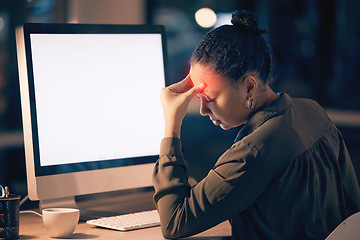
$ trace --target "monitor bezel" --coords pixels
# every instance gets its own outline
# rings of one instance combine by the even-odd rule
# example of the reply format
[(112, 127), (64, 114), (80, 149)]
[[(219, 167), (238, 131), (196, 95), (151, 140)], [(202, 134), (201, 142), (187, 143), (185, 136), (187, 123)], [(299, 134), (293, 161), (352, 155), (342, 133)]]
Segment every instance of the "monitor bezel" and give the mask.
[(32, 147), (35, 172), (35, 177), (69, 173), (93, 170), (112, 168), (152, 163), (155, 163), (158, 158), (158, 155), (131, 158), (106, 160), (57, 165), (49, 166), (41, 166), (40, 161), (40, 156), (38, 132), (37, 118), (34, 85), (34, 78), (30, 35), (33, 34), (145, 34), (160, 34), (161, 36), (163, 56), (165, 86), (168, 86), (167, 77), (167, 58), (166, 43), (165, 28), (160, 25), (115, 25), (93, 24), (62, 24), (56, 23), (52, 24), (44, 23), (25, 23), (23, 27), (24, 37), (25, 53), (27, 68), (28, 85), (29, 91), (30, 117), (32, 133)]

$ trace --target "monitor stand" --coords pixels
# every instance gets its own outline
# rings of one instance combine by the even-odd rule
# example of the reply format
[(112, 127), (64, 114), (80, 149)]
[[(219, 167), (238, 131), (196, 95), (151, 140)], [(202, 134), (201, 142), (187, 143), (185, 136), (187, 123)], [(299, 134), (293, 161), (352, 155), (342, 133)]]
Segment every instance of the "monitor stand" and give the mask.
[(76, 197), (64, 197), (66, 198), (50, 199), (44, 200), (40, 200), (39, 205), (39, 206), (41, 213), (43, 209), (52, 208), (72, 208), (79, 209), (80, 211), (80, 221), (85, 222), (88, 220), (92, 219), (96, 219), (102, 217), (111, 216), (113, 216), (106, 212), (94, 211), (84, 208), (80, 208), (76, 201)]
[(50, 199), (40, 200), (39, 205), (40, 211), (47, 208), (78, 208), (74, 195), (69, 197), (53, 199)]

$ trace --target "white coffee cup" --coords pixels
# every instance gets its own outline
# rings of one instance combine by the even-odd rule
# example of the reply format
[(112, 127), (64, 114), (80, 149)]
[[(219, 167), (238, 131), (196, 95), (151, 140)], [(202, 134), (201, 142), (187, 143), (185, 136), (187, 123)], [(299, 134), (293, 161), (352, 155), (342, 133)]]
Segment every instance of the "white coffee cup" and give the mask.
[(45, 227), (49, 233), (51, 238), (52, 237), (66, 237), (72, 234), (74, 231), (76, 227), (79, 220), (80, 213), (78, 209), (68, 208), (48, 208), (42, 210), (43, 222)]

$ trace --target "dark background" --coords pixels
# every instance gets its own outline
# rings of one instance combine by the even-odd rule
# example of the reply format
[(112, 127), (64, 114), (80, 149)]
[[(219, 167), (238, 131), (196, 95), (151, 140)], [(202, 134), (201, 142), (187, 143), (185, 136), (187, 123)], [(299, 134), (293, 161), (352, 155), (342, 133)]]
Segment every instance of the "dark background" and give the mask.
[[(22, 126), (14, 28), (26, 22), (71, 22), (74, 13), (88, 11), (93, 18), (79, 18), (81, 23), (109, 23), (113, 24), (130, 23), (148, 23), (165, 25), (168, 37), (169, 75), (170, 82), (175, 82), (185, 77), (189, 68), (188, 60), (192, 52), (205, 33), (210, 30), (202, 28), (196, 24), (194, 17), (195, 12), (202, 7), (212, 8), (216, 13), (230, 13), (235, 10), (246, 9), (252, 11), (259, 17), (260, 27), (268, 28), (268, 33), (265, 37), (271, 45), (275, 59), (275, 91), (285, 91), (293, 97), (307, 97), (316, 100), (330, 113), (336, 113), (331, 115), (344, 136), (357, 172), (359, 176), (360, 148), (360, 81), (359, 77), (360, 57), (360, 0), (260, 0), (252, 1), (230, 0), (147, 0), (134, 1), (128, 0), (97, 1), (93, 0), (0, 0), (0, 184), (9, 186), (12, 191), (26, 196), (25, 158), (22, 139)], [(237, 129), (225, 131), (215, 126), (206, 118), (199, 116), (196, 102), (184, 121), (182, 138), (186, 157), (189, 163), (191, 176), (197, 180), (204, 177), (219, 156), (233, 142)], [(121, 14), (120, 9), (133, 8), (134, 2), (138, 2), (133, 13), (129, 10), (131, 18), (135, 16), (137, 22)], [(110, 15), (114, 18), (103, 20), (105, 15)], [(115, 8), (115, 13), (106, 12)]]

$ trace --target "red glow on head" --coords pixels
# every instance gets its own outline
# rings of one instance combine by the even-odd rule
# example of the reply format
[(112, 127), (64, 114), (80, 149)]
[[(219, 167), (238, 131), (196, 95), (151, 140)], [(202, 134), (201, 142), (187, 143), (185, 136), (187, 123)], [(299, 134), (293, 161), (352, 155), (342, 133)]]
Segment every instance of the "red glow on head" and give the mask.
[(204, 66), (200, 64), (195, 64), (191, 66), (189, 77), (191, 74), (191, 80), (195, 86), (200, 86), (201, 83), (205, 84), (205, 88), (201, 91), (201, 93), (208, 94), (216, 93), (220, 91), (222, 89), (224, 80), (223, 77), (216, 72), (210, 67), (208, 66)]

